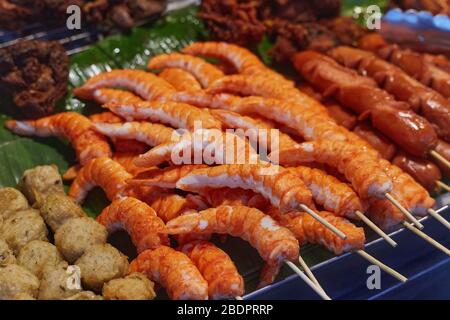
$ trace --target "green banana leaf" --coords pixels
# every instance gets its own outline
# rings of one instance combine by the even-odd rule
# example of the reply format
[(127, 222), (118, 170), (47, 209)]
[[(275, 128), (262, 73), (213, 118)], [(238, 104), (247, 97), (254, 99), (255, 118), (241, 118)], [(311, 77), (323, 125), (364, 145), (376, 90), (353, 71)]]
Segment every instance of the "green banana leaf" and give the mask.
[[(86, 50), (71, 57), (70, 61), (69, 94), (58, 106), (58, 111), (74, 111), (86, 114), (91, 114), (101, 110), (98, 106), (83, 102), (74, 97), (70, 90), (80, 85), (94, 74), (116, 68), (144, 68), (149, 57), (163, 53), (179, 50), (190, 42), (208, 39), (208, 32), (196, 15), (197, 8), (190, 7), (170, 14), (153, 23), (133, 29), (129, 32), (108, 37)], [(10, 133), (4, 126), (5, 121), (15, 116), (14, 109), (9, 101), (0, 97), (0, 187), (9, 186), (16, 186), (18, 180), (25, 169), (44, 164), (56, 164), (62, 173), (75, 163), (74, 153), (68, 144), (55, 138), (47, 138), (43, 139), (20, 137)], [(260, 270), (263, 264), (257, 252), (245, 242), (231, 237), (226, 242), (222, 242), (217, 239), (213, 240), (230, 255), (245, 279), (247, 293), (253, 291), (257, 284)], [(99, 214), (108, 203), (102, 191), (96, 188), (89, 196), (84, 206), (85, 211), (93, 217)], [(332, 254), (318, 246), (312, 245), (302, 246), (302, 256), (310, 266), (331, 258)], [(124, 251), (133, 259), (134, 253), (127, 234), (120, 233), (111, 238), (111, 242)], [(270, 58), (267, 53), (271, 46), (270, 42), (266, 39), (256, 50), (264, 59), (265, 63), (270, 63)], [(293, 273), (289, 270), (283, 269), (279, 277), (283, 278)]]

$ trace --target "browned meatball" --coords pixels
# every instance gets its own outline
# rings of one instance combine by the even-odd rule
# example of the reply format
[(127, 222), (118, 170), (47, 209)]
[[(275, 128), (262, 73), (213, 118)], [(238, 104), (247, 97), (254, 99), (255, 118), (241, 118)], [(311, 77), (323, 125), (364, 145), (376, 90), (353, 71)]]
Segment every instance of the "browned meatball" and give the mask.
[(121, 253), (115, 248), (108, 244), (98, 244), (87, 249), (83, 256), (76, 261), (76, 265), (80, 268), (82, 283), (85, 288), (92, 290), (96, 292), (101, 292), (104, 283), (117, 278), (124, 276), (128, 269), (128, 260), (126, 256)]
[(2, 188), (0, 191), (0, 217), (3, 217), (3, 219), (7, 219), (13, 213), (17, 211), (21, 211), (29, 208), (28, 201), (22, 193), (16, 189), (12, 188)]
[(26, 294), (34, 298), (37, 296), (39, 287), (39, 280), (30, 272), (26, 269), (20, 266), (13, 264), (11, 264), (4, 267), (0, 267), (0, 300), (8, 299), (12, 299), (18, 294)]
[(27, 209), (27, 210), (15, 212), (12, 216), (5, 220), (0, 230), (0, 238), (3, 238), (8, 244), (13, 251), (16, 256), (22, 247), (33, 240), (40, 240), (47, 241), (47, 234), (48, 232), (44, 222), (38, 211), (34, 209)]
[(55, 246), (51, 243), (39, 240), (34, 240), (25, 245), (20, 251), (17, 259), (17, 263), (27, 269), (40, 279), (42, 278), (43, 269), (48, 265), (55, 266), (62, 262), (63, 258)]
[(68, 265), (65, 261), (55, 266), (47, 266), (44, 268), (40, 286), (39, 291), (38, 300), (55, 300), (64, 299), (72, 296), (82, 291), (82, 288), (77, 278), (76, 271), (75, 273), (68, 269)]
[(24, 194), (27, 198), (30, 203), (34, 205), (36, 203), (39, 205), (45, 198), (48, 195), (54, 193), (64, 192), (62, 179), (59, 173), (56, 165), (47, 165), (43, 166), (38, 166), (32, 169), (26, 170), (23, 175), (19, 182), (19, 188)]
[(71, 263), (72, 263), (82, 256), (87, 249), (93, 245), (106, 243), (108, 233), (105, 227), (93, 219), (86, 217), (82, 217), (80, 218), (75, 218), (67, 220), (57, 231), (55, 235), (55, 244), (64, 257)]
[(12, 251), (4, 240), (0, 239), (0, 267), (2, 267), (10, 264), (14, 264), (16, 261), (16, 259)]
[(60, 226), (61, 226), (70, 218), (84, 217), (86, 216), (81, 207), (74, 201), (68, 196), (62, 193), (54, 193), (47, 196), (40, 208), (41, 214), (47, 224), (55, 233)]
[(70, 297), (65, 299), (66, 300), (103, 300), (103, 297), (96, 294), (90, 291), (82, 291)]
[(145, 275), (138, 273), (133, 273), (123, 278), (115, 279), (110, 281), (103, 286), (103, 295), (104, 299), (109, 300), (150, 300), (155, 299), (156, 295), (154, 291), (154, 283), (148, 279)]

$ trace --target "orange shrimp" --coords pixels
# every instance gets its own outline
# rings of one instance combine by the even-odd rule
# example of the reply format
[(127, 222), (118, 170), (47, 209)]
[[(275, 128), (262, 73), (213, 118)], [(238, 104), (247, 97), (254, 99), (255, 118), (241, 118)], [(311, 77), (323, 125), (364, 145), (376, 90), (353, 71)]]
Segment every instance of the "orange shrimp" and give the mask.
[(100, 133), (111, 138), (130, 139), (139, 141), (151, 146), (155, 146), (173, 141), (174, 130), (173, 129), (160, 124), (156, 124), (145, 122), (127, 122), (125, 123), (116, 124), (102, 123), (94, 123), (93, 128)]
[[(121, 153), (131, 153), (142, 154), (148, 150), (147, 144), (135, 140), (115, 138), (110, 136), (115, 148), (115, 151)], [(119, 124), (124, 122), (125, 120), (111, 112), (107, 111), (102, 113), (94, 114), (89, 117), (92, 122), (94, 122), (94, 130), (95, 128), (95, 122), (105, 123), (112, 124)]]
[(168, 236), (160, 232), (164, 230), (165, 226), (163, 221), (159, 218), (154, 210), (146, 204), (132, 197), (125, 197), (113, 201), (109, 206), (105, 208), (99, 216), (95, 219), (107, 228), (109, 233), (113, 233), (118, 229), (123, 229), (128, 232), (138, 252), (141, 252), (148, 249), (154, 249), (162, 245), (170, 245)]
[(209, 164), (243, 163), (254, 164), (259, 162), (258, 154), (246, 140), (238, 135), (231, 133), (227, 133), (214, 129), (202, 129), (191, 132), (185, 132), (177, 141), (159, 145), (142, 155), (136, 160), (135, 164), (142, 167), (155, 166), (165, 162), (171, 162), (177, 165), (195, 163), (195, 164), (202, 163)]
[(256, 119), (253, 117), (243, 116), (235, 112), (220, 109), (218, 110), (211, 110), (211, 113), (216, 117), (227, 127), (233, 129), (239, 129), (244, 131), (245, 135), (249, 137), (250, 142), (255, 146), (258, 146), (258, 149), (263, 148), (270, 152), (270, 151), (289, 149), (299, 144), (287, 134), (281, 132), (277, 129), (268, 121), (261, 119)]
[(162, 79), (151, 73), (140, 70), (121, 69), (117, 69), (108, 72), (102, 73), (92, 77), (84, 84), (80, 87), (74, 89), (73, 91), (75, 95), (83, 99), (90, 100), (94, 100), (94, 94), (97, 89), (116, 87), (120, 87), (125, 88), (135, 93), (139, 96), (146, 100), (160, 99), (175, 92), (175, 89), (168, 83)]
[(204, 241), (193, 241), (180, 247), (179, 250), (189, 257), (197, 267), (208, 284), (208, 290), (209, 298), (214, 300), (221, 299), (231, 299), (244, 294), (244, 281), (230, 257), (223, 251), (210, 242)]
[[(222, 205), (244, 205), (258, 208), (258, 209), (266, 207), (268, 203), (266, 199), (250, 190), (225, 188), (216, 189), (206, 188), (203, 190), (199, 191), (203, 197), (213, 208)], [(205, 165), (183, 165), (181, 166), (174, 166), (162, 169), (149, 170), (134, 179), (128, 181), (128, 185), (133, 187), (150, 186), (154, 186), (164, 188), (174, 189), (178, 180), (197, 169), (209, 167)]]
[(159, 78), (160, 77), (172, 85), (176, 90), (181, 91), (196, 91), (202, 89), (201, 85), (194, 76), (190, 73), (182, 69), (178, 68), (166, 68), (159, 74)]
[(128, 152), (115, 152), (113, 155), (112, 160), (116, 161), (118, 163), (128, 172), (134, 177), (141, 173), (146, 171), (150, 169), (148, 168), (137, 167), (134, 163), (137, 158), (138, 158), (139, 154), (140, 153)]
[(74, 112), (64, 112), (35, 120), (21, 121), (11, 120), (6, 122), (6, 127), (15, 133), (20, 135), (45, 137), (54, 136), (65, 138), (70, 142), (75, 151), (77, 158), (82, 165), (97, 157), (109, 157), (112, 153), (109, 144), (104, 136), (91, 129), (92, 124), (90, 120), (82, 115)]
[(377, 156), (372, 149), (363, 149), (344, 142), (322, 140), (318, 141), (305, 142), (290, 150), (284, 150), (279, 153), (279, 160), (282, 165), (296, 166), (303, 163), (314, 162), (326, 164), (338, 169), (339, 172), (345, 175), (346, 179), (352, 183), (352, 185), (362, 199), (366, 199), (373, 197), (381, 199), (384, 198), (386, 193), (391, 191), (393, 187), (392, 180), (388, 177), (384, 171), (385, 166)]
[(113, 124), (117, 123), (121, 123), (125, 121), (124, 119), (109, 111), (105, 111), (107, 112), (103, 112), (90, 115), (89, 118), (92, 122), (108, 123)]
[(132, 186), (154, 186), (162, 188), (174, 189), (178, 180), (191, 172), (196, 169), (205, 168), (209, 166), (201, 164), (197, 165), (192, 165), (171, 166), (166, 168), (161, 169), (157, 168), (153, 170), (148, 170), (143, 174), (136, 178), (128, 181), (127, 183)]
[(183, 253), (166, 246), (161, 246), (153, 250), (146, 250), (139, 254), (137, 258), (131, 262), (128, 273), (137, 272), (145, 274), (153, 281), (160, 283), (162, 287), (166, 290), (169, 296), (173, 300), (208, 300), (208, 284), (192, 261)]
[(334, 177), (321, 170), (307, 167), (294, 167), (288, 169), (302, 179), (305, 184), (312, 193), (313, 198), (316, 203), (320, 205), (328, 211), (330, 211), (336, 215), (356, 219), (355, 211), (364, 212), (367, 208), (349, 185), (340, 181)]
[(141, 187), (137, 188), (132, 188), (133, 192), (133, 196), (149, 205), (165, 223), (187, 212), (202, 210), (208, 208), (206, 201), (201, 196), (190, 194), (183, 196), (176, 194), (171, 190), (158, 188), (159, 187)]
[(289, 83), (288, 85), (284, 84), (283, 81), (271, 81), (265, 77), (257, 76), (231, 75), (218, 79), (207, 88), (206, 92), (214, 94), (221, 93), (230, 93), (242, 96), (259, 96), (267, 98), (271, 98), (298, 103), (320, 106), (320, 103), (309, 96), (303, 93)]
[(299, 209), (301, 203), (313, 209), (315, 208), (311, 193), (300, 179), (294, 174), (279, 166), (271, 165), (260, 165), (222, 165), (213, 167), (198, 169), (183, 177), (177, 183), (177, 188), (187, 191), (194, 191), (208, 187), (217, 189), (222, 187), (249, 189), (260, 194), (270, 201), (273, 205), (278, 207), (284, 212), (286, 212)]
[[(415, 215), (423, 216), (427, 214), (427, 209), (433, 207), (435, 203), (434, 199), (430, 197), (428, 191), (419, 184), (409, 175), (396, 166), (391, 164), (386, 160), (382, 159), (381, 162), (384, 167), (385, 173), (393, 180), (393, 189), (390, 193), (400, 204)], [(405, 220), (404, 214), (388, 200), (370, 199), (369, 215), (374, 222), (384, 229), (389, 229), (400, 222)]]
[(285, 214), (280, 214), (279, 209), (273, 208), (267, 213), (283, 226), (289, 229), (295, 236), (301, 244), (309, 243), (322, 245), (335, 254), (339, 255), (345, 252), (364, 248), (365, 239), (364, 228), (357, 227), (345, 218), (335, 216), (333, 213), (322, 211), (317, 213), (322, 217), (345, 234), (347, 238), (343, 240), (312, 217), (303, 213), (299, 215)]
[(269, 216), (257, 209), (243, 206), (219, 206), (221, 207), (207, 209), (198, 213), (185, 214), (168, 222), (166, 225), (168, 234), (181, 234), (193, 232), (200, 233), (213, 233), (224, 234), (239, 237), (248, 242), (258, 251), (263, 260), (272, 265), (278, 265), (285, 260), (296, 261), (299, 255), (299, 245), (293, 234), (287, 229), (281, 226)]
[(285, 78), (265, 66), (256, 55), (244, 48), (236, 45), (223, 42), (198, 42), (191, 44), (181, 50), (183, 53), (198, 56), (202, 56), (212, 58), (216, 58), (223, 61), (228, 66), (232, 66), (238, 73), (248, 75), (254, 75), (271, 77), (275, 80), (283, 79), (286, 82)]
[(125, 170), (120, 164), (108, 157), (100, 157), (89, 161), (79, 172), (69, 189), (69, 195), (79, 203), (83, 202), (88, 192), (96, 186), (101, 187), (105, 192), (108, 199), (112, 200), (120, 196), (124, 196), (127, 191), (125, 189), (126, 185), (126, 181), (132, 178), (132, 175)]
[(153, 122), (160, 122), (171, 126), (177, 128), (193, 129), (199, 126), (206, 129), (214, 128), (219, 129), (221, 128), (221, 123), (210, 114), (209, 112), (187, 104), (174, 102), (164, 102), (146, 101), (140, 103), (132, 104), (108, 103), (103, 106), (116, 114), (124, 118), (128, 121), (139, 120), (145, 120)]
[(101, 88), (93, 91), (93, 99), (99, 104), (103, 104), (111, 102), (126, 103), (136, 103), (144, 101), (139, 97), (130, 92), (117, 89)]
[(177, 53), (171, 53), (169, 54), (164, 54), (151, 58), (147, 66), (150, 70), (151, 69), (180, 68), (190, 73), (201, 83), (202, 87), (206, 88), (212, 83), (216, 80), (224, 76), (224, 73), (213, 65), (199, 58), (183, 54)]

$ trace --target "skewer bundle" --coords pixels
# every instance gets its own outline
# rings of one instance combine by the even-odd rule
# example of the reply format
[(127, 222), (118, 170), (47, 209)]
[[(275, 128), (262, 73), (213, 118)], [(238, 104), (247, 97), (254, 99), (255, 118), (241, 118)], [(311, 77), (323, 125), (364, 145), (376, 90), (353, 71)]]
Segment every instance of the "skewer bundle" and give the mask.
[[(364, 139), (336, 123), (322, 104), (297, 89), (294, 83), (264, 66), (258, 58), (245, 49), (227, 43), (192, 43), (180, 53), (157, 56), (149, 61), (148, 69), (159, 69), (159, 76), (149, 72), (133, 70), (115, 70), (92, 77), (81, 87), (73, 90), (79, 97), (96, 101), (109, 111), (89, 118), (77, 115), (82, 128), (74, 130), (61, 114), (34, 121), (11, 121), (6, 124), (14, 132), (25, 135), (55, 135), (68, 138), (75, 147), (81, 166), (72, 168), (66, 177), (74, 179), (69, 194), (81, 203), (90, 189), (100, 185), (112, 203), (98, 218), (112, 233), (118, 225), (129, 232), (141, 255), (131, 264), (131, 271), (139, 271), (161, 284), (173, 299), (240, 298), (243, 293), (242, 279), (228, 256), (207, 241), (213, 233), (241, 237), (255, 247), (265, 261), (260, 284), (264, 286), (274, 281), (282, 264), (286, 264), (325, 300), (329, 298), (300, 256), (299, 245), (306, 243), (320, 244), (337, 254), (353, 250), (403, 282), (407, 279), (363, 251), (365, 240), (363, 229), (356, 226), (347, 219), (361, 220), (392, 245), (397, 245), (381, 228), (400, 223), (422, 235), (408, 220), (418, 227), (423, 225), (413, 216), (429, 213), (434, 201), (425, 190), (407, 174), (386, 160)], [(90, 146), (89, 150), (109, 137), (114, 147), (96, 154), (91, 151), (86, 155), (79, 145)], [(197, 56), (214, 57), (234, 69), (234, 74), (226, 75), (218, 68)], [(167, 235), (174, 235), (180, 246), (177, 251), (168, 246)], [(365, 87), (378, 91), (374, 82), (365, 78), (360, 80)], [(275, 136), (261, 136), (258, 131), (279, 130)], [(216, 283), (211, 274), (224, 274), (224, 283)], [(253, 134), (242, 137), (237, 131), (253, 130)], [(187, 270), (189, 277), (182, 276), (181, 269)], [(347, 72), (336, 63), (332, 67)], [(295, 264), (298, 260), (306, 275)], [(170, 165), (162, 170), (159, 166), (164, 163)], [(232, 135), (225, 129), (237, 129)], [(326, 81), (323, 86), (334, 84)], [(118, 87), (129, 91), (113, 89)]]

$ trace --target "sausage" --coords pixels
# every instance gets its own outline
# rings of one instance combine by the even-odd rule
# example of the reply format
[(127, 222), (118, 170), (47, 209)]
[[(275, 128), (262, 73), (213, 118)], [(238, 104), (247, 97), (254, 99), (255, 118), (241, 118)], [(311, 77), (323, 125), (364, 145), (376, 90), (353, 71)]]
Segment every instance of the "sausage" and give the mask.
[[(317, 53), (306, 51), (296, 55), (294, 59), (295, 66), (312, 85), (327, 95), (331, 95), (344, 105), (359, 114), (361, 118), (370, 118), (372, 125), (399, 145), (408, 152), (416, 156), (424, 157), (437, 145), (437, 135), (430, 123), (425, 119), (411, 111), (406, 103), (396, 101), (387, 93), (366, 80), (367, 78), (356, 74), (352, 71), (340, 66), (329, 58)], [(387, 122), (385, 118), (390, 118)]]
[(402, 48), (395, 44), (388, 44), (379, 34), (364, 37), (360, 42), (360, 48), (371, 51), (375, 53), (382, 58), (401, 68), (402, 70), (415, 79), (441, 93), (444, 97), (449, 98), (450, 96), (450, 74), (436, 66), (427, 55)]
[[(449, 161), (450, 161), (450, 144), (442, 140), (438, 140), (438, 143), (435, 149), (435, 151), (439, 153), (442, 156)], [(436, 161), (436, 163), (439, 167), (445, 176), (450, 177), (450, 168), (449, 168), (440, 161)]]
[(395, 109), (387, 105), (379, 105), (376, 109), (371, 112), (371, 118), (373, 126), (388, 136), (406, 151), (413, 155), (424, 158), (427, 156), (428, 152), (436, 146), (438, 138), (435, 132), (426, 120), (415, 113), (411, 110), (401, 110)]
[(422, 159), (416, 157), (410, 156), (402, 152), (399, 152), (392, 161), (393, 164), (399, 167), (404, 171), (409, 174), (419, 183), (430, 192), (436, 191), (436, 182), (442, 179), (441, 173), (439, 169), (435, 164), (428, 160)]
[(381, 87), (393, 95), (398, 100), (407, 102), (414, 111), (422, 115), (431, 122), (439, 137), (450, 142), (450, 101), (437, 92), (425, 86), (408, 75), (399, 68), (377, 57), (372, 53), (357, 49), (342, 46), (333, 49), (328, 53), (334, 58), (343, 65), (357, 69), (362, 73), (366, 74), (375, 79)]
[(338, 104), (332, 104), (328, 105), (325, 106), (327, 106), (327, 110), (329, 114), (336, 122), (338, 124), (348, 129), (348, 130), (352, 130), (355, 126), (357, 122), (357, 117), (352, 113), (348, 111)]
[(354, 132), (362, 138), (369, 142), (371, 146), (379, 152), (382, 157), (390, 161), (394, 156), (398, 148), (392, 143), (382, 134), (374, 129), (367, 123), (360, 123), (355, 127)]

